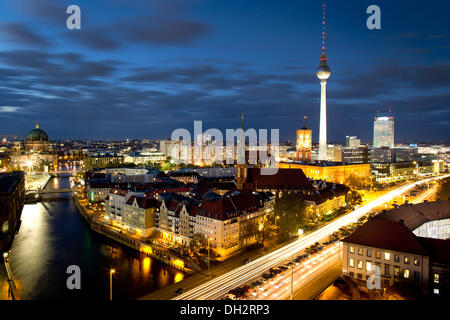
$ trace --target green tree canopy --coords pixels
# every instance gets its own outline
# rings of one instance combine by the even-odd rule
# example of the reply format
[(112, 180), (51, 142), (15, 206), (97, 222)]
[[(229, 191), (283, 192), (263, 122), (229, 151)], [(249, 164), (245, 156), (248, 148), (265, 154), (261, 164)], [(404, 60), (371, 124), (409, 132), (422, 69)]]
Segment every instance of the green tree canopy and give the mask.
[(303, 228), (306, 223), (306, 206), (305, 201), (301, 199), (293, 193), (283, 192), (282, 196), (276, 199), (274, 209), (276, 216), (279, 217), (278, 222), (280, 230), (280, 234), (282, 238), (287, 238), (292, 235), (297, 233), (299, 228)]
[(191, 240), (189, 245), (191, 250), (195, 252), (198, 252), (200, 248), (204, 247), (207, 243), (207, 239), (206, 238), (203, 234), (199, 233), (196, 233)]

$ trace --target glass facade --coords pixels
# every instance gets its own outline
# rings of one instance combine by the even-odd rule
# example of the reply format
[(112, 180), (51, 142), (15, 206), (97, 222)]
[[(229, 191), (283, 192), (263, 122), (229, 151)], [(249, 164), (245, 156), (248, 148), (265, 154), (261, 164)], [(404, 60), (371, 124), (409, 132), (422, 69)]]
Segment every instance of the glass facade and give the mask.
[(390, 116), (385, 117), (375, 117), (374, 122), (374, 133), (373, 146), (374, 148), (387, 147), (394, 148), (394, 117)]

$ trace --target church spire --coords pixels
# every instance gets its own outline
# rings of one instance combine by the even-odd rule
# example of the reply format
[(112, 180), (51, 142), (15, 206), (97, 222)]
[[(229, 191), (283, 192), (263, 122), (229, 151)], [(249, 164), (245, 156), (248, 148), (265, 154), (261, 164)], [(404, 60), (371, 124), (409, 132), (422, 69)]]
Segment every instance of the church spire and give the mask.
[(35, 128), (38, 129), (39, 129), (39, 123), (37, 119), (36, 122)]

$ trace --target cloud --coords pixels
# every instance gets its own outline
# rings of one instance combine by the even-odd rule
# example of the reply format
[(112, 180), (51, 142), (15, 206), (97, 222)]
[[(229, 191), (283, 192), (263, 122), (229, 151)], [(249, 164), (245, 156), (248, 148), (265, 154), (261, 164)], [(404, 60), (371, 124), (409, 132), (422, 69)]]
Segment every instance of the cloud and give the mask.
[(43, 37), (33, 32), (26, 27), (20, 24), (16, 23), (0, 23), (0, 33), (8, 40), (16, 43), (22, 45), (34, 46), (41, 47), (45, 47), (50, 45), (49, 41)]
[(67, 17), (66, 13), (66, 9), (70, 2), (65, 7), (60, 1), (48, 0), (41, 0), (37, 1), (33, 0), (15, 0), (14, 5), (21, 11), (25, 13), (31, 17), (40, 19), (51, 23), (65, 26), (65, 21)]
[(15, 106), (0, 106), (0, 113), (11, 113), (20, 112), (23, 108)]
[(124, 35), (126, 39), (145, 44), (185, 45), (190, 43), (199, 37), (209, 34), (212, 29), (209, 25), (196, 21), (179, 18), (175, 18), (155, 16), (146, 16), (144, 17), (136, 17), (131, 20), (122, 22), (118, 24), (117, 30)]
[(104, 28), (99, 27), (89, 30), (83, 29), (75, 31), (70, 31), (68, 30), (64, 32), (64, 37), (68, 40), (74, 40), (83, 45), (92, 49), (105, 51), (114, 50), (120, 47), (119, 43), (115, 40), (106, 35)]

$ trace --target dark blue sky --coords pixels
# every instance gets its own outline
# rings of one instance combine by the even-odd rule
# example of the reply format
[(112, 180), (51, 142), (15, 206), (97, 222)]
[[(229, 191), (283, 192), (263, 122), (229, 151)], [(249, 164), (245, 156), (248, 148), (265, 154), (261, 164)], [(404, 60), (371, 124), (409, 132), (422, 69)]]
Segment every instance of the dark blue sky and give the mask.
[[(246, 127), (280, 129), (280, 138), (294, 140), (296, 129), (302, 126), (303, 116), (308, 115), (307, 126), (313, 129), (313, 141), (318, 140), (320, 84), (315, 74), (321, 52), (322, 1), (252, 0), (233, 1), (227, 0), (3, 0), (0, 5), (0, 135), (25, 135), (34, 125), (36, 118), (52, 139), (69, 138), (111, 139), (138, 138), (167, 138), (175, 128), (193, 129), (193, 120), (203, 120), (203, 128), (235, 128), (240, 126), (240, 113), (246, 113)], [(373, 118), (377, 110), (386, 111), (391, 109), (395, 119), (396, 141), (448, 141), (450, 118), (450, 50), (448, 17), (450, 6), (448, 1), (354, 1), (327, 0), (327, 55), (332, 74), (328, 82), (328, 141), (343, 141), (346, 135), (356, 135), (367, 141), (372, 139)], [(66, 7), (71, 4), (80, 5), (82, 12), (82, 30), (66, 29)], [(381, 30), (367, 30), (366, 25), (366, 7), (375, 3), (381, 7)]]

